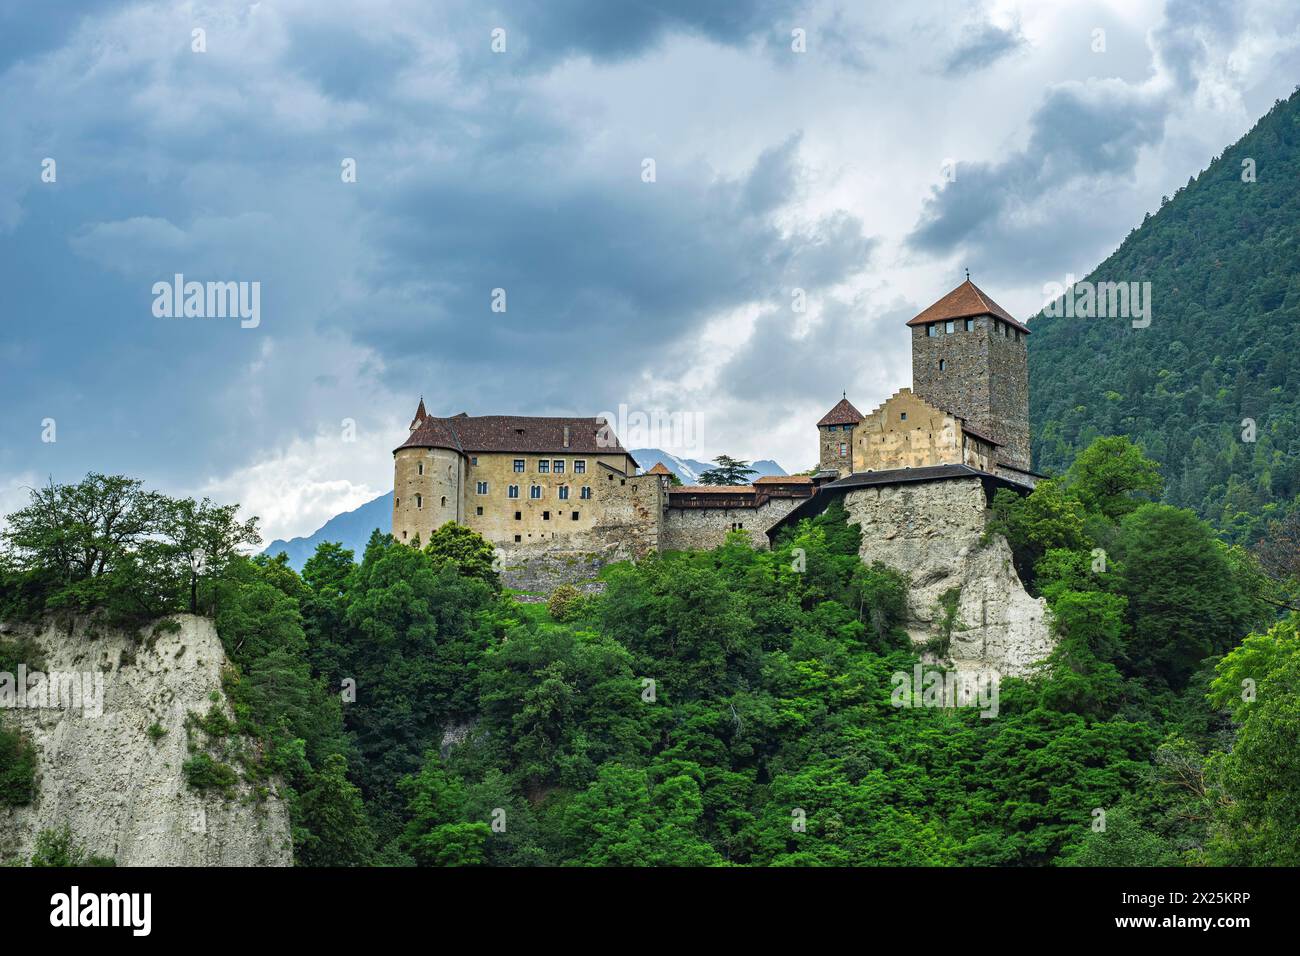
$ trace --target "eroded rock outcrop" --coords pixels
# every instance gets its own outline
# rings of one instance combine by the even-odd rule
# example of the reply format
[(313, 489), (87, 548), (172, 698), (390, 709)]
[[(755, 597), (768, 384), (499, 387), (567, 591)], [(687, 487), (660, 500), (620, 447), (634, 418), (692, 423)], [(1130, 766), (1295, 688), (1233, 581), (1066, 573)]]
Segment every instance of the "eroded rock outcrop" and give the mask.
[(35, 798), (28, 807), (0, 807), (0, 859), (29, 858), (38, 832), (70, 825), (75, 843), (90, 853), (114, 858), (118, 865), (263, 866), (292, 865), (292, 849), (287, 808), (271, 787), (258, 793), (241, 780), (226, 797), (214, 791), (196, 791), (188, 785), (181, 767), (190, 756), (185, 725), (188, 713), (206, 714), (213, 706), (229, 709), (220, 681), (226, 657), (211, 620), (180, 614), (176, 631), (145, 629), (138, 635), (109, 631), (88, 633), (84, 625), (67, 629), (51, 624), (38, 632), (26, 631), (40, 648), (44, 673), (82, 674), (83, 686), (90, 675), (102, 674), (102, 714), (95, 707), (6, 707), (0, 714), (6, 726), (19, 728), (34, 744), (38, 757)]
[(1009, 546), (1002, 536), (986, 535), (987, 503), (980, 478), (959, 479), (868, 487), (848, 492), (843, 500), (850, 521), (862, 525), (861, 557), (866, 564), (878, 561), (910, 577), (908, 632), (915, 642), (936, 648), (935, 657), (949, 660), (958, 671), (993, 669), (1004, 675), (1022, 675), (1054, 648), (1045, 600), (1028, 596), (1015, 570)]

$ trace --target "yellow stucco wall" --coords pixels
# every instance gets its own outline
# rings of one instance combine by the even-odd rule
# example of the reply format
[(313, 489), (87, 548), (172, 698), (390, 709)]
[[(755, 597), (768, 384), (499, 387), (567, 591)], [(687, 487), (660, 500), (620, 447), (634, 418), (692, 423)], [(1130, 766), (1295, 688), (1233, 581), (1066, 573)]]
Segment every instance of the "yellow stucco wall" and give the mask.
[(855, 472), (922, 467), (945, 464), (965, 464), (983, 470), (989, 470), (992, 446), (963, 433), (960, 420), (914, 395), (910, 389), (902, 389), (862, 420), (854, 431), (853, 468)]
[[(628, 494), (640, 494), (643, 483), (647, 499), (653, 496), (657, 481), (637, 482), (630, 493), (625, 482), (635, 470), (627, 454), (512, 453), (475, 453), (465, 456), (449, 450), (408, 448), (395, 452), (394, 476), (395, 495), (393, 533), (397, 540), (412, 543), (416, 534), (426, 543), (431, 532), (447, 521), (457, 521), (483, 535), (490, 543), (504, 545), (552, 543), (557, 547), (568, 547), (567, 538), (587, 538), (590, 532), (626, 520)], [(509, 498), (509, 487), (518, 486), (518, 498)], [(530, 496), (533, 485), (540, 489), (538, 499)], [(515, 460), (523, 461), (523, 471), (515, 471)], [(582, 498), (582, 488), (590, 488), (590, 498)], [(561, 488), (567, 488), (568, 499), (561, 498)], [(485, 492), (480, 494), (480, 482), (486, 482)], [(556, 472), (556, 462), (562, 462), (562, 471)], [(539, 464), (544, 459), (547, 467), (544, 473)], [(648, 499), (646, 512), (654, 511)]]

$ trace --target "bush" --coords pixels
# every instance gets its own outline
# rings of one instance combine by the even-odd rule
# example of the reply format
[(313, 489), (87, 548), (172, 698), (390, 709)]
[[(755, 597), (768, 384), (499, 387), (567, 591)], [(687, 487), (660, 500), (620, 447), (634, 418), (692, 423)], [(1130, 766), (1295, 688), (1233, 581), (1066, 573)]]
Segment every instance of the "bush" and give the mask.
[(553, 619), (560, 622), (567, 621), (574, 617), (581, 606), (583, 598), (581, 593), (573, 584), (560, 584), (552, 593), (547, 603), (548, 611)]
[(215, 760), (207, 753), (198, 753), (184, 763), (182, 769), (190, 788), (202, 791), (215, 790), (228, 795), (238, 782), (238, 774), (231, 766)]
[(42, 830), (38, 835), (34, 853), (30, 860), (33, 867), (115, 867), (115, 859), (90, 854), (74, 843), (69, 825), (65, 824), (62, 828)]
[(0, 727), (0, 805), (18, 806), (30, 803), (35, 793), (35, 779), (36, 757), (34, 747), (17, 731)]

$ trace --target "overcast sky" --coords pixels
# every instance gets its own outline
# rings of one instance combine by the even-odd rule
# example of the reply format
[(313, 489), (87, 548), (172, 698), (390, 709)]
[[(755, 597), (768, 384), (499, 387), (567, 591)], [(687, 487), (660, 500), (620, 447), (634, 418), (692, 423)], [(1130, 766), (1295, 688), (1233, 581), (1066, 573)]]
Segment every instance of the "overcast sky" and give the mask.
[[(864, 413), (911, 381), (905, 321), (960, 282), (965, 266), (985, 291), (1022, 319), (1042, 305), (1044, 284), (1088, 272), (1160, 203), (1300, 82), (1300, 5), (1291, 0), (886, 3), (753, 0), (412, 0), (53, 4), (0, 0), (0, 509), (25, 501), (23, 486), (97, 471), (130, 474), (171, 493), (206, 494), (262, 516), (265, 538), (299, 535), (391, 488), (391, 456), (422, 393), (432, 414), (688, 414), (692, 427), (659, 443), (684, 457), (774, 458), (792, 472), (815, 463), (817, 419), (846, 392)], [(188, 280), (260, 283), (260, 324), (244, 329), (238, 319), (155, 317), (153, 285), (180, 273)], [(505, 289), (505, 312), (493, 312), (493, 289)]]

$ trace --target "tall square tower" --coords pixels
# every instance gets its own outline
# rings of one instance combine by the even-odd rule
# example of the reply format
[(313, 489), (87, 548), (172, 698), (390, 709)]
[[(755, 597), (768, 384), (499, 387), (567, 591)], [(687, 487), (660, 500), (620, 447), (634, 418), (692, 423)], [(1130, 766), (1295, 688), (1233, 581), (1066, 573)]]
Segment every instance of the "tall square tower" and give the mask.
[(1001, 444), (998, 459), (1015, 469), (1030, 469), (1030, 440), (1028, 402), (1027, 328), (967, 280), (908, 322), (912, 336), (913, 394), (957, 416)]

